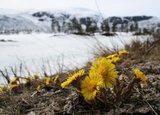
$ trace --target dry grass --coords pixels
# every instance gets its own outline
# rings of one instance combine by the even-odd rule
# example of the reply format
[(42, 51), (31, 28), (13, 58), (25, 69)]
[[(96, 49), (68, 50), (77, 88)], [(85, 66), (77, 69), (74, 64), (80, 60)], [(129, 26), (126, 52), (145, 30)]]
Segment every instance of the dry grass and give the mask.
[(155, 34), (155, 36), (154, 34), (151, 38), (144, 42), (143, 43), (139, 41), (132, 41), (132, 43), (128, 45), (125, 45), (125, 49), (130, 52), (133, 56), (134, 59), (140, 61), (138, 62), (145, 61), (151, 61), (155, 60), (156, 61), (160, 61), (160, 55), (159, 57), (160, 47), (160, 35)]

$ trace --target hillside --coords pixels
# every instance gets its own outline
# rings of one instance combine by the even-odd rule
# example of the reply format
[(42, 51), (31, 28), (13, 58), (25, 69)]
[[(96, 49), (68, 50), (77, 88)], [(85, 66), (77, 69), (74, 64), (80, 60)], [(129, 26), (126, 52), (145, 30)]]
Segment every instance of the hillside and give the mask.
[(122, 32), (133, 31), (143, 31), (144, 29), (152, 31), (159, 31), (160, 25), (160, 19), (156, 17), (148, 16), (134, 16), (118, 17), (112, 16), (114, 17), (102, 17), (98, 12), (87, 9), (78, 8), (73, 10), (69, 9), (65, 11), (54, 10), (42, 11), (22, 11), (22, 12), (6, 10), (4, 13), (4, 10), (0, 9), (1, 14), (0, 17), (0, 33), (3, 34), (8, 34), (24, 32), (26, 33), (37, 32), (42, 32), (49, 33), (53, 32), (74, 33), (85, 33), (106, 32), (113, 32), (118, 31)]

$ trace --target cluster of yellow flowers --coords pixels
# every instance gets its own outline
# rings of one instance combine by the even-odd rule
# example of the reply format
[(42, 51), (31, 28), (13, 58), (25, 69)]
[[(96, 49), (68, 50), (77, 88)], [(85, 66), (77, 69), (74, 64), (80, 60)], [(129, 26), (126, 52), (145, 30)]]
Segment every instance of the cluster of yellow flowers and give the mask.
[(115, 63), (121, 60), (122, 57), (128, 54), (129, 54), (129, 52), (125, 50), (122, 50), (118, 51), (118, 53), (113, 54), (106, 57), (108, 59), (113, 63)]
[(101, 88), (109, 88), (113, 86), (116, 82), (117, 76), (118, 76), (118, 72), (116, 70), (115, 65), (110, 61), (112, 60), (109, 60), (104, 57), (102, 57), (98, 58), (95, 62), (94, 61), (90, 69), (89, 73), (89, 77), (86, 77), (83, 82), (82, 80), (81, 89), (82, 95), (84, 96), (85, 100), (93, 100), (100, 89)]
[[(96, 99), (97, 95), (97, 94), (101, 94), (104, 90), (101, 89), (109, 90), (112, 89), (119, 83), (120, 79), (118, 76), (118, 72), (116, 69), (117, 62), (121, 60), (125, 55), (129, 54), (129, 52), (125, 50), (121, 50), (117, 52), (117, 53), (109, 55), (106, 57), (100, 57), (93, 62), (88, 72), (85, 73), (85, 70), (83, 69), (80, 70), (69, 77), (65, 81), (60, 84), (62, 88), (65, 88), (76, 83), (80, 86), (77, 88), (81, 93), (86, 101), (90, 101)], [(18, 88), (21, 83), (20, 81), (21, 79), (25, 79), (25, 83), (24, 81), (23, 84), (31, 86), (33, 84), (35, 85), (35, 89), (38, 91), (47, 86), (49, 86), (53, 84), (56, 84), (59, 78), (59, 76), (58, 75), (53, 77), (49, 76), (46, 74), (45, 73), (45, 77), (42, 79), (41, 80), (39, 75), (35, 75), (26, 77), (21, 77), (17, 76), (12, 80), (10, 81), (9, 86), (4, 86), (0, 87), (0, 92), (4, 92), (9, 90), (13, 91)], [(147, 78), (144, 73), (137, 68), (136, 68), (134, 69), (133, 70), (134, 77), (132, 82), (129, 83), (132, 84), (135, 82), (138, 83), (147, 83)], [(127, 88), (125, 87), (128, 85), (124, 85), (124, 86), (124, 89), (120, 90), (124, 92), (118, 94), (122, 94), (126, 95), (125, 92), (130, 91), (130, 89), (126, 91), (123, 90)]]
[[(13, 80), (12, 79), (8, 85), (1, 86), (0, 88), (0, 92), (13, 91), (14, 91), (22, 85), (32, 86), (32, 84), (36, 87), (37, 91), (40, 91), (42, 89), (42, 85), (47, 86), (52, 84), (56, 84), (58, 80), (59, 76), (58, 75), (54, 77), (46, 76), (42, 79), (40, 79), (40, 76), (36, 74), (32, 76), (29, 76), (24, 77), (16, 76)], [(23, 82), (20, 82), (20, 80), (23, 80)]]
[[(91, 67), (90, 68), (88, 76), (85, 77), (81, 82), (81, 92), (83, 96), (86, 101), (94, 100), (96, 97), (97, 93), (101, 93), (101, 89), (105, 88), (106, 89), (111, 88), (115, 85), (117, 80), (118, 80), (118, 73), (116, 69), (116, 62), (120, 61), (122, 57), (128, 54), (129, 54), (129, 52), (125, 50), (120, 50), (118, 53), (112, 54), (106, 57), (100, 57), (92, 63)], [(67, 87), (74, 81), (79, 77), (83, 76), (84, 74), (84, 70), (80, 70), (80, 71), (74, 74), (65, 81), (62, 84), (61, 82), (61, 87), (63, 88)], [(143, 82), (146, 82), (147, 80), (146, 76), (138, 69), (134, 69), (133, 72), (135, 74), (135, 78), (138, 79)]]
[(19, 82), (18, 84), (19, 80), (19, 78), (21, 77), (17, 76), (12, 80), (11, 80), (9, 84), (7, 85), (5, 85), (0, 87), (0, 92), (5, 92), (9, 90), (15, 90), (18, 86)]
[(16, 76), (13, 80), (11, 80), (9, 85), (10, 89), (11, 90), (12, 90), (18, 87), (19, 77), (20, 76)]

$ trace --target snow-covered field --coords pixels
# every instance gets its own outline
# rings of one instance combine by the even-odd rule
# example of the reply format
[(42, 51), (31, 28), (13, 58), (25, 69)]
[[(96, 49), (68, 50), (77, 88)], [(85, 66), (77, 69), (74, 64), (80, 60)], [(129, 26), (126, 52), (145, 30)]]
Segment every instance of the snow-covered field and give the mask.
[[(99, 41), (109, 48), (112, 48), (116, 46), (118, 48), (123, 48), (124, 44), (126, 43), (130, 43), (132, 39), (137, 39), (146, 40), (146, 37), (142, 37), (138, 38), (125, 33), (119, 33), (118, 36), (112, 37), (107, 37), (99, 35), (98, 34), (93, 37), (89, 36), (66, 35), (62, 34), (58, 35), (48, 34), (30, 34), (8, 35), (0, 35), (0, 41), (1, 39), (8, 40), (12, 40), (16, 42), (0, 42), (0, 69), (8, 68), (13, 67), (17, 67), (17, 72), (20, 67), (20, 62), (24, 65), (22, 69), (22, 75), (26, 74), (27, 73), (27, 69), (32, 73), (38, 73), (42, 74), (43, 72), (42, 70), (48, 71), (52, 74), (59, 71), (59, 66), (62, 66), (60, 67), (61, 69), (63, 64), (63, 69), (70, 69), (76, 67), (80, 67), (84, 65), (87, 61), (93, 58), (93, 57), (92, 53), (94, 48), (97, 43), (97, 40)], [(1, 82), (3, 78), (0, 78)], [(97, 39), (96, 41), (95, 38)]]

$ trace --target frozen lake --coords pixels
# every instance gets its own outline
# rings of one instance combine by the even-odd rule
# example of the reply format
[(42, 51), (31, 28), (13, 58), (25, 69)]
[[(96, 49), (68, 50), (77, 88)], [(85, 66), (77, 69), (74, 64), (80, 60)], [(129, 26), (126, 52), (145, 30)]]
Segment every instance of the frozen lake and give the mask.
[(138, 37), (131, 36), (131, 34), (123, 33), (119, 33), (118, 36), (111, 37), (107, 37), (99, 35), (95, 35), (94, 37), (90, 36), (67, 35), (39, 34), (30, 34), (8, 35), (0, 35), (0, 40), (4, 39), (5, 40), (12, 40), (16, 42), (0, 42), (0, 69), (15, 67), (19, 68), (21, 63), (24, 65), (22, 74), (26, 74), (27, 73), (26, 69), (27, 69), (32, 73), (43, 73), (42, 69), (43, 70), (44, 70), (51, 73), (50, 74), (60, 71), (58, 67), (63, 65), (63, 69), (70, 69), (76, 67), (80, 67), (84, 65), (87, 61), (93, 58), (93, 57), (92, 53), (94, 48), (97, 43), (95, 39), (95, 38), (106, 46), (110, 48), (112, 48), (116, 46), (118, 48), (123, 48), (124, 44), (126, 43), (130, 43), (132, 39), (138, 39), (145, 40), (146, 38), (147, 37), (142, 37), (138, 38)]

